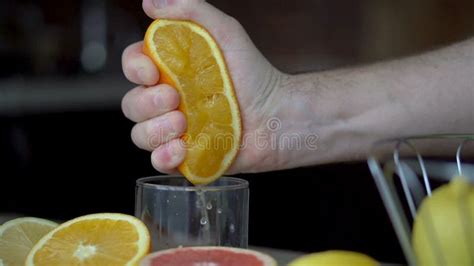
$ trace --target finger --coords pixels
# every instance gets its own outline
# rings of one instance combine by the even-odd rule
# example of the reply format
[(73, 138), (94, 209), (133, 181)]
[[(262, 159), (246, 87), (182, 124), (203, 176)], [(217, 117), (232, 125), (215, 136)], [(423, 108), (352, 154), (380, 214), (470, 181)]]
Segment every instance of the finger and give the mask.
[(146, 88), (142, 86), (137, 87), (128, 92), (122, 99), (122, 111), (126, 117), (135, 122), (141, 122), (166, 113), (176, 109), (179, 104), (179, 95), (175, 89), (166, 84), (162, 84)]
[(171, 172), (175, 171), (175, 168), (179, 166), (184, 160), (186, 152), (184, 142), (180, 139), (173, 139), (165, 144), (161, 145), (152, 152), (151, 158), (152, 164), (154, 168), (161, 172)]
[(159, 72), (154, 64), (151, 59), (142, 52), (143, 46), (143, 42), (137, 42), (127, 47), (124, 51), (122, 55), (122, 65), (123, 71), (127, 79), (132, 82), (137, 84), (144, 85), (153, 85), (157, 83), (159, 79)]
[(158, 169), (154, 168), (157, 170), (161, 173), (171, 175), (181, 175), (181, 174), (178, 169), (175, 168), (171, 169)]
[(186, 131), (186, 120), (184, 114), (179, 111), (172, 111), (161, 116), (136, 124), (132, 130), (132, 140), (136, 146), (142, 149), (150, 151), (171, 140), (179, 137)]

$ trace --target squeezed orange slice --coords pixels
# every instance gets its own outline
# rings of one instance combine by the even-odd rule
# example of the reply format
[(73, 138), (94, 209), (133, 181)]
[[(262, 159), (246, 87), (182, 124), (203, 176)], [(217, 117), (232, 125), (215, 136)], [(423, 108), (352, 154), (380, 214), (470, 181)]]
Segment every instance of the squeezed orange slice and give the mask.
[(181, 99), (179, 108), (186, 116), (188, 125), (186, 134), (182, 138), (186, 145), (186, 156), (184, 161), (178, 168), (189, 181), (196, 185), (207, 184), (217, 179), (228, 169), (238, 153), (241, 135), (241, 121), (238, 103), (235, 95), (232, 81), (227, 69), (225, 60), (218, 45), (211, 35), (202, 27), (190, 21), (159, 19), (153, 22), (147, 30), (144, 42), (144, 52), (154, 61), (160, 72), (160, 83), (166, 83), (177, 89)]

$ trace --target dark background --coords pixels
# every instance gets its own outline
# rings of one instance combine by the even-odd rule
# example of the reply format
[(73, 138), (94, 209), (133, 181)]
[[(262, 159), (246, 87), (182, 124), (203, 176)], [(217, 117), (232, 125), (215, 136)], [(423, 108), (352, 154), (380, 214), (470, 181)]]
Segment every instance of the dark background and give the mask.
[[(0, 8), (0, 213), (27, 215), (63, 220), (92, 212), (114, 212), (133, 213), (135, 180), (140, 177), (157, 174), (150, 165), (149, 154), (133, 146), (129, 134), (133, 124), (124, 118), (120, 110), (120, 99), (127, 90), (133, 87), (121, 74), (120, 57), (122, 51), (128, 44), (141, 39), (150, 20), (142, 13), (140, 0), (27, 1), (1, 0)], [(247, 30), (257, 46), (281, 70), (291, 73), (307, 72), (375, 61), (419, 52), (469, 37), (474, 33), (474, 2), (470, 0), (461, 1), (437, 0), (357, 0), (353, 1), (313, 0), (212, 0), (213, 4), (239, 20)], [(402, 253), (366, 164), (362, 162), (324, 166), (241, 176), (250, 181), (251, 193), (250, 244), (310, 252), (331, 249), (346, 249), (364, 252), (382, 261), (403, 262)]]

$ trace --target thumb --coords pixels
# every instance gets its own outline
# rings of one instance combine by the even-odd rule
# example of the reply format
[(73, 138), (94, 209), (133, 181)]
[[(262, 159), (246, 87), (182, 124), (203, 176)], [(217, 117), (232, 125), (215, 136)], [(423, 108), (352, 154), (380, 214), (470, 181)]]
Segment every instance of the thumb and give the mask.
[(201, 2), (205, 2), (205, 0), (155, 0), (147, 1), (149, 0), (144, 0), (143, 3), (144, 6), (146, 1), (148, 3), (146, 4), (151, 4), (154, 8), (159, 9), (163, 9), (175, 6), (179, 6), (196, 4)]
[(220, 35), (225, 34), (226, 31), (234, 29), (238, 23), (231, 17), (203, 0), (143, 0), (143, 8), (146, 14), (153, 19), (162, 18), (174, 19), (191, 20), (201, 25), (207, 29), (219, 39)]

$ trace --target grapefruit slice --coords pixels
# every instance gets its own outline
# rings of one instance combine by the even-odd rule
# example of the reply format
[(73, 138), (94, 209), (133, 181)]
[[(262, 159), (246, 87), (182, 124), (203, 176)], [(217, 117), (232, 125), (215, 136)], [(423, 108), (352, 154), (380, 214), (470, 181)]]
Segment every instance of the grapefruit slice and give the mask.
[(275, 260), (268, 255), (255, 251), (245, 249), (224, 247), (187, 247), (185, 248), (176, 248), (153, 253), (145, 257), (141, 262), (141, 266), (159, 266), (163, 265), (170, 266), (196, 266), (198, 265), (207, 266), (276, 266), (277, 264)]
[(179, 108), (187, 118), (187, 130), (182, 139), (186, 145), (186, 156), (184, 161), (178, 168), (183, 175), (192, 183), (196, 185), (202, 185), (210, 183), (218, 178), (228, 169), (235, 158), (239, 149), (241, 134), (241, 121), (239, 108), (230, 74), (228, 72), (226, 62), (218, 45), (206, 29), (190, 21), (159, 19), (153, 22), (146, 31), (144, 42), (144, 53), (151, 58), (160, 71), (160, 83), (166, 83), (177, 89), (181, 99)]

